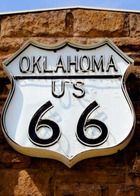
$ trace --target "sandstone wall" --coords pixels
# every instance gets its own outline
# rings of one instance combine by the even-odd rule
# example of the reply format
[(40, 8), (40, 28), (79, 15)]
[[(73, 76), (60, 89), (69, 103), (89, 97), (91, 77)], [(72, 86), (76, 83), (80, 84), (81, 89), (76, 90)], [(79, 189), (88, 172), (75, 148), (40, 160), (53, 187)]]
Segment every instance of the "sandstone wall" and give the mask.
[(47, 196), (102, 196), (136, 196), (140, 195), (140, 79), (140, 13), (90, 10), (82, 9), (66, 9), (62, 10), (29, 13), (0, 15), (0, 113), (10, 88), (10, 83), (2, 69), (1, 62), (10, 56), (15, 52), (30, 38), (45, 44), (53, 44), (66, 39), (83, 44), (92, 44), (100, 41), (105, 37), (109, 38), (125, 53), (135, 61), (133, 72), (129, 77), (127, 81), (127, 88), (135, 109), (137, 121), (134, 137), (127, 147), (122, 151), (113, 155), (104, 157), (87, 159), (78, 163), (70, 169), (58, 161), (46, 159), (33, 158), (19, 154), (10, 147), (7, 143), (0, 127), (0, 195), (11, 196), (11, 195), (22, 196), (42, 196), (40, 195)]

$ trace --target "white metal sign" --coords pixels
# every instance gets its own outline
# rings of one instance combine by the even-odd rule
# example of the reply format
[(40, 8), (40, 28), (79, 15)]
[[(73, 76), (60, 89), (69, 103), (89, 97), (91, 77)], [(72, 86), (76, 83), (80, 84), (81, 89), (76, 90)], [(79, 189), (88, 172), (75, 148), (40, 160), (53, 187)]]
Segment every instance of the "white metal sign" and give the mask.
[(86, 158), (105, 155), (112, 154), (124, 148), (128, 143), (132, 137), (134, 131), (135, 117), (133, 107), (126, 91), (125, 81), (131, 70), (134, 61), (127, 56), (114, 44), (110, 40), (106, 38), (101, 43), (91, 46), (78, 45), (70, 42), (65, 42), (52, 46), (45, 46), (30, 40), (18, 51), (10, 58), (3, 63), (4, 69), (11, 81), (12, 87), (4, 107), (2, 115), (2, 127), (7, 140), (12, 147), (22, 153), (31, 156), (48, 158), (52, 158), (58, 160), (71, 167), (77, 162)]

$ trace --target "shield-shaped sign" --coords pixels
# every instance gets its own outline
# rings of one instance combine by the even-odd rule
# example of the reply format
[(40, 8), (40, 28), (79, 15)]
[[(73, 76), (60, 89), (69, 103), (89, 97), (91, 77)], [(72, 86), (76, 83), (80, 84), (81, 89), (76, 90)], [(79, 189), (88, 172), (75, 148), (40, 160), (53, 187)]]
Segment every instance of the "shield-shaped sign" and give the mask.
[(49, 158), (59, 160), (69, 167), (71, 167), (76, 163), (81, 160), (92, 157), (112, 154), (124, 148), (128, 143), (132, 137), (134, 131), (135, 117), (133, 107), (127, 93), (125, 85), (125, 81), (130, 72), (134, 61), (127, 56), (111, 41), (106, 38), (100, 43), (90, 46), (80, 45), (67, 41), (51, 46), (46, 46), (30, 40), (10, 58), (3, 62), (4, 69), (11, 81), (12, 87), (4, 107), (2, 115), (2, 127), (6, 138), (8, 142), (13, 148), (21, 153), (31, 156)]

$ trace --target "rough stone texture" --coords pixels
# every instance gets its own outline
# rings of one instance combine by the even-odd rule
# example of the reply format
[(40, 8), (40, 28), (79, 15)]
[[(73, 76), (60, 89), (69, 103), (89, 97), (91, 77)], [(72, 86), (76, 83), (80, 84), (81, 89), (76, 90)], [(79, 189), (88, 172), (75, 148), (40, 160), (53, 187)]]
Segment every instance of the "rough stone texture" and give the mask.
[[(59, 196), (65, 196), (63, 195), (72, 196), (77, 196), (81, 195), (88, 196), (92, 195), (97, 196), (102, 196), (102, 189), (99, 185), (83, 184), (58, 184), (55, 186), (55, 190), (54, 195)], [(86, 192), (85, 190), (86, 188)]]
[(116, 191), (115, 195), (113, 196), (139, 196), (140, 194), (140, 187), (132, 186), (124, 186), (122, 187)]
[(140, 15), (138, 14), (130, 14), (130, 36), (136, 37), (140, 37)]
[(66, 35), (65, 28), (65, 21), (66, 11), (53, 11), (49, 12), (35, 13), (22, 14), (10, 16), (6, 16), (1, 22), (1, 36), (4, 37), (24, 37), (47, 36), (61, 36), (61, 37)]
[(30, 164), (30, 158), (26, 156), (19, 154), (18, 154), (12, 149), (4, 148), (1, 152), (0, 163), (4, 164), (6, 166), (4, 167), (20, 168), (28, 168)]
[(4, 195), (9, 196), (13, 195), (18, 196), (24, 196), (28, 195), (37, 196), (47, 196), (51, 195), (50, 188), (50, 180), (53, 172), (41, 170), (18, 170), (12, 169), (14, 170), (9, 169), (5, 170), (4, 169), (0, 171), (0, 177), (1, 175), (0, 182), (0, 195), (2, 196)]
[(85, 195), (104, 196), (135, 196), (140, 195), (140, 21), (140, 14), (132, 13), (91, 10), (81, 9), (63, 9), (65, 10), (50, 11), (34, 13), (20, 14), (0, 16), (0, 116), (6, 98), (10, 89), (11, 85), (9, 80), (3, 71), (1, 63), (15, 52), (30, 38), (44, 44), (55, 44), (64, 40), (68, 40), (82, 44), (93, 44), (99, 42), (105, 37), (109, 37), (118, 47), (135, 61), (135, 65), (133, 68), (132, 73), (128, 78), (126, 84), (128, 92), (134, 106), (136, 114), (136, 127), (134, 135), (131, 141), (125, 149), (113, 155), (88, 159), (80, 162), (75, 165), (70, 169), (63, 164), (54, 160), (28, 157), (20, 154), (11, 148), (6, 141), (0, 126), (0, 196), (4, 195), (9, 196), (15, 195), (16, 196), (78, 196)]
[(70, 11), (66, 10), (58, 11), (52, 11), (39, 13), (17, 14), (19, 15), (7, 16), (1, 20), (1, 37), (28, 37), (32, 36), (33, 37), (52, 36), (56, 36), (60, 37), (74, 35), (74, 36), (95, 37), (99, 37), (108, 36), (114, 37), (115, 36), (123, 37), (129, 35), (128, 26), (129, 26), (128, 21), (127, 14), (123, 13), (115, 13), (104, 11), (95, 11), (83, 10), (79, 9), (79, 10)]
[(74, 24), (74, 34), (75, 36), (94, 37), (103, 37), (105, 36), (114, 37), (118, 36), (119, 37), (129, 36), (128, 26), (127, 15), (123, 13), (119, 13), (103, 11), (97, 11), (81, 10), (75, 10), (73, 13), (75, 19)]
[(140, 194), (140, 186), (130, 185), (111, 185), (110, 188), (110, 195), (108, 196), (139, 196)]

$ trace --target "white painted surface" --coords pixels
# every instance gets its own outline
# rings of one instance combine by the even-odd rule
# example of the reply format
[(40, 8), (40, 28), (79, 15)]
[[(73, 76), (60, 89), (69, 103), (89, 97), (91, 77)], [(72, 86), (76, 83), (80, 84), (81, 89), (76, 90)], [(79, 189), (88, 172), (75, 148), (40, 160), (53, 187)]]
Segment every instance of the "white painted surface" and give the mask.
[[(65, 93), (61, 98), (57, 98), (52, 95), (52, 80), (48, 79), (33, 79), (15, 80), (15, 92), (7, 108), (6, 104), (3, 114), (3, 120), (5, 124), (3, 128), (8, 141), (15, 149), (23, 153), (32, 156), (51, 158), (53, 158), (61, 161), (70, 167), (77, 162), (88, 157), (99, 156), (113, 153), (125, 147), (133, 134), (135, 119), (132, 105), (123, 86), (124, 74), (130, 65), (129, 61), (131, 59), (115, 48), (115, 51), (107, 45), (101, 46), (98, 48), (90, 50), (79, 50), (79, 52), (68, 46), (66, 46), (56, 52), (44, 50), (30, 44), (24, 51), (21, 50), (14, 55), (15, 59), (11, 58), (4, 63), (4, 66), (10, 62), (10, 64), (6, 68), (12, 77), (17, 76), (60, 76), (81, 75), (85, 76), (106, 75), (121, 75), (123, 78), (109, 78), (99, 79), (95, 78), (91, 79), (55, 79), (57, 85), (56, 91), (59, 95), (60, 87), (60, 83), (63, 81), (67, 82), (65, 89)], [(60, 71), (56, 73), (38, 73), (37, 68), (34, 74), (30, 72), (25, 73), (21, 73), (19, 69), (19, 59), (27, 55), (29, 58), (41, 56), (47, 56), (49, 65), (51, 69), (55, 69), (57, 60), (60, 55), (63, 57), (65, 68), (67, 63), (67, 56), (75, 57), (75, 54), (79, 58), (84, 55), (91, 56), (95, 54), (98, 60), (102, 54), (105, 59), (105, 64), (107, 63), (110, 55), (114, 55), (116, 66), (118, 70), (116, 73), (113, 68), (109, 68), (109, 72), (103, 72), (99, 71), (93, 72), (92, 71), (84, 72), (79, 71), (75, 73), (74, 70), (70, 73)], [(48, 119), (57, 123), (60, 128), (61, 133), (61, 137), (54, 145), (47, 147), (40, 147), (32, 143), (29, 139), (28, 132), (30, 121), (37, 110), (47, 101), (51, 101), (54, 107), (47, 112), (42, 117), (42, 119)], [(87, 106), (95, 100), (100, 106), (89, 116), (89, 119), (96, 119), (101, 121), (108, 127), (108, 139), (102, 144), (97, 146), (91, 147), (82, 144), (76, 137), (77, 125), (79, 118)], [(78, 82), (76, 81), (85, 83), (82, 87), (85, 92), (85, 96), (81, 98), (77, 98), (73, 96), (73, 93), (80, 94), (81, 92), (73, 88), (73, 83)], [(86, 129), (86, 136), (93, 138), (98, 137), (100, 134), (97, 128)], [(38, 131), (41, 138), (48, 138), (52, 133), (44, 128), (42, 128)], [(107, 41), (110, 45), (114, 47), (110, 41)]]

